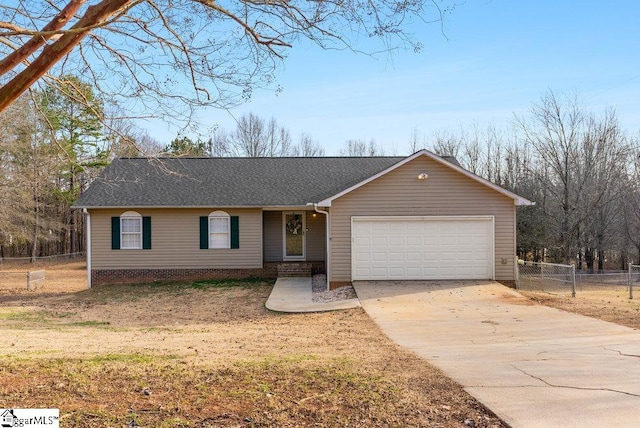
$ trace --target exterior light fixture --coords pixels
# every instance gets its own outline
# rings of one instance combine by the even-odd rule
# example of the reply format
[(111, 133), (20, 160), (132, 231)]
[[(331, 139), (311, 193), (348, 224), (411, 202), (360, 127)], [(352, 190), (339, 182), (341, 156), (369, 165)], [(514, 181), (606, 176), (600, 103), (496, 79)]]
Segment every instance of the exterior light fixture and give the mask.
[(423, 172), (419, 174), (417, 178), (419, 179), (417, 180), (426, 180), (428, 178), (428, 174), (425, 172)]

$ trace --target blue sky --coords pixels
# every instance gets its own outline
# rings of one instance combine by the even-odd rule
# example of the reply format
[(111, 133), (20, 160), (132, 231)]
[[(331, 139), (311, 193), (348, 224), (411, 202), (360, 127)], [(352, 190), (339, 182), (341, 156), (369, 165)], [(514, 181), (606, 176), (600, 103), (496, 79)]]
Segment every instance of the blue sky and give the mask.
[[(424, 45), (423, 52), (403, 51), (374, 57), (343, 51), (324, 51), (308, 44), (293, 46), (278, 75), (277, 83), (283, 87), (283, 92), (257, 91), (251, 101), (231, 111), (209, 110), (200, 112), (200, 120), (207, 126), (218, 125), (230, 130), (234, 128), (234, 118), (250, 111), (266, 119), (273, 117), (290, 130), (295, 140), (302, 131), (308, 133), (324, 147), (327, 155), (336, 155), (348, 139), (374, 140), (390, 154), (408, 154), (408, 140), (415, 129), (428, 137), (437, 132), (493, 123), (498, 126), (509, 126), (515, 114), (524, 116), (549, 88), (557, 93), (578, 94), (586, 109), (598, 113), (608, 106), (615, 108), (622, 126), (631, 134), (640, 132), (640, 42), (640, 2), (629, 0), (604, 1), (492, 0), (468, 0), (447, 17), (444, 26), (446, 38), (435, 24), (414, 25), (410, 28)], [(165, 144), (174, 137), (176, 131), (159, 126), (150, 134)]]

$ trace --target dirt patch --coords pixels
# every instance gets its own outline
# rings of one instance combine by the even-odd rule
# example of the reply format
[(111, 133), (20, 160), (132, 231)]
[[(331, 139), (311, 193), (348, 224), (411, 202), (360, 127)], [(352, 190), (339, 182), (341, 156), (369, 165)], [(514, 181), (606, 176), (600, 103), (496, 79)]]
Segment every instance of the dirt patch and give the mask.
[(535, 305), (535, 303), (529, 298), (509, 293), (503, 293), (498, 297), (509, 304), (512, 304), (528, 306)]
[(284, 314), (267, 311), (264, 304), (273, 284), (255, 282), (199, 285), (185, 283), (102, 286), (75, 292), (41, 292), (0, 295), (0, 332), (5, 344), (0, 362), (0, 407), (59, 407), (64, 425), (94, 427), (138, 425), (162, 427), (369, 426), (466, 426), (506, 426), (436, 368), (388, 340), (361, 309), (308, 314)]

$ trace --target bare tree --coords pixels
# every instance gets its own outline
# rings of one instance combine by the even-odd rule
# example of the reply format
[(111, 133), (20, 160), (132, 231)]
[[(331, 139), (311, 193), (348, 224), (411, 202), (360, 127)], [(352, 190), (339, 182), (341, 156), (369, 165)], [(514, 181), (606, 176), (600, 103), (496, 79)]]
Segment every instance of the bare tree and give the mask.
[(293, 147), (289, 130), (279, 125), (275, 118), (271, 118), (266, 126), (266, 133), (265, 137), (266, 149), (266, 156), (272, 157), (283, 156), (288, 156), (292, 154)]
[(279, 125), (273, 117), (268, 122), (253, 113), (249, 113), (242, 116), (238, 119), (236, 128), (227, 137), (226, 144), (231, 155), (245, 157), (263, 157), (286, 156), (291, 154), (292, 147), (290, 134), (287, 129)]
[(452, 156), (458, 158), (460, 149), (463, 143), (464, 135), (459, 135), (447, 130), (441, 130), (434, 133), (434, 141), (432, 145), (432, 151), (440, 156)]
[(409, 153), (415, 153), (420, 150), (426, 148), (426, 143), (424, 135), (421, 134), (418, 129), (414, 127), (410, 136), (409, 141)]
[(225, 129), (221, 128), (215, 130), (213, 134), (209, 140), (209, 156), (214, 157), (222, 157), (228, 155), (230, 152), (230, 139), (229, 135)]
[(364, 157), (365, 156), (384, 156), (385, 154), (384, 149), (372, 138), (368, 143), (363, 140), (356, 140), (352, 139), (346, 141), (344, 148), (339, 151), (340, 155), (343, 156)]
[(633, 159), (630, 162), (630, 170), (625, 179), (621, 184), (624, 193), (623, 200), (623, 224), (625, 241), (629, 242), (634, 248), (636, 255), (636, 263), (640, 263), (640, 154), (635, 153), (629, 157)]
[(56, 178), (61, 167), (57, 154), (57, 147), (47, 144), (44, 135), (44, 127), (29, 97), (23, 96), (17, 100), (15, 104), (0, 114), (0, 196), (4, 202), (0, 206), (0, 246), (5, 247), (21, 242), (28, 244), (28, 253), (33, 261), (38, 254), (42, 242), (57, 239), (67, 220), (60, 215), (58, 185)]
[(0, 90), (0, 112), (55, 67), (65, 72), (91, 77), (104, 96), (117, 102), (133, 97), (155, 115), (160, 114), (160, 106), (175, 121), (179, 113), (188, 119), (193, 108), (206, 105), (226, 108), (250, 97), (254, 88), (271, 84), (278, 65), (295, 42), (306, 38), (324, 48), (357, 49), (354, 42), (364, 34), (380, 42), (372, 51), (402, 46), (418, 49), (422, 46), (403, 30), (405, 23), (417, 19), (426, 22), (440, 22), (455, 6), (454, 2), (432, 0), (404, 2), (394, 0), (358, 1), (354, 0), (293, 3), (285, 0), (264, 1), (200, 0), (68, 0), (62, 4), (46, 0), (32, 0), (0, 5), (0, 75), (2, 79)]
[[(520, 120), (524, 141), (532, 146), (536, 160), (535, 175), (545, 193), (544, 207), (551, 221), (551, 226), (558, 238), (559, 258), (568, 263), (584, 245), (584, 233), (594, 236), (599, 250), (605, 250), (604, 234), (607, 227), (611, 204), (617, 197), (614, 187), (621, 177), (619, 173), (624, 167), (629, 149), (621, 132), (614, 111), (608, 111), (601, 118), (584, 112), (576, 98), (559, 98), (552, 92), (548, 92), (532, 110), (531, 122)], [(587, 232), (588, 224), (599, 217), (597, 228)]]
[(320, 157), (325, 155), (325, 151), (318, 141), (314, 140), (311, 136), (305, 133), (302, 133), (299, 138), (298, 143), (293, 147), (292, 154), (293, 156), (304, 157)]

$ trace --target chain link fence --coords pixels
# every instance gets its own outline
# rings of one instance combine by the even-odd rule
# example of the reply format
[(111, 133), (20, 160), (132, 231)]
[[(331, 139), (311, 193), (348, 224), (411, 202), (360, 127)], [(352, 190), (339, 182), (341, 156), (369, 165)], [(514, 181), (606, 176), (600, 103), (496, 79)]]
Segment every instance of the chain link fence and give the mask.
[(35, 258), (37, 259), (33, 263), (29, 257), (9, 258), (0, 258), (0, 295), (35, 291), (58, 292), (78, 291), (86, 288), (86, 268), (84, 253), (77, 253)]
[(634, 289), (640, 286), (640, 265), (634, 265), (630, 263), (629, 265), (627, 279), (627, 283), (629, 294), (629, 299), (633, 299), (633, 295)]
[(541, 291), (556, 294), (571, 294), (574, 298), (577, 292), (588, 292), (592, 294), (627, 294), (629, 299), (633, 299), (633, 291), (640, 286), (640, 265), (630, 264), (627, 271), (611, 271), (592, 273), (581, 271), (576, 272), (574, 265), (567, 265), (537, 262), (520, 261), (518, 263), (519, 277), (517, 283), (518, 289), (530, 291)]
[(581, 272), (576, 274), (577, 292), (614, 292), (617, 294), (626, 294), (628, 290), (628, 272), (622, 271), (608, 271), (595, 273)]
[(518, 265), (518, 278), (517, 285), (518, 289), (534, 291), (542, 291), (551, 293), (562, 294), (569, 293), (575, 298), (576, 286), (575, 266), (571, 265), (556, 264), (543, 262), (532, 262), (519, 260)]
[(84, 259), (85, 253), (83, 252), (76, 253), (71, 253), (56, 255), (37, 257), (33, 259), (30, 257), (0, 257), (0, 270), (3, 270), (15, 268), (26, 267), (31, 265), (40, 266), (44, 266), (80, 260)]

